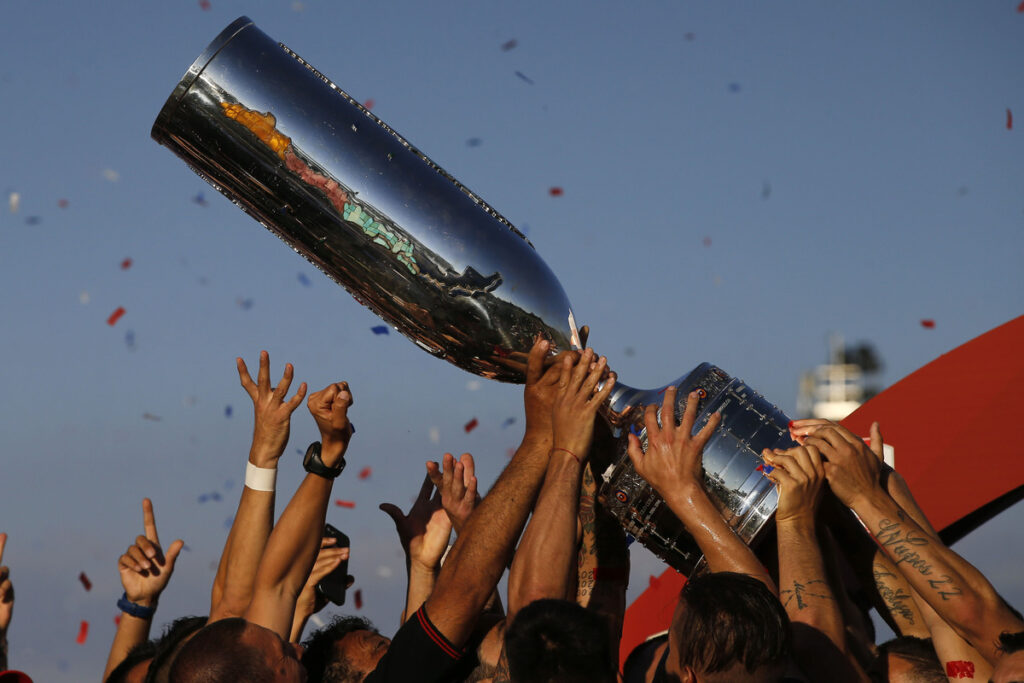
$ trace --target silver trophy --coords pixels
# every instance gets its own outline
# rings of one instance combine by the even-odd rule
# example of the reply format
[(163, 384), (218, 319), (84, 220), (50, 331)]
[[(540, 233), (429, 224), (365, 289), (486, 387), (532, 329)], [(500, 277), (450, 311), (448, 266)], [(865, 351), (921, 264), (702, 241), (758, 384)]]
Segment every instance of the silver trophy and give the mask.
[[(227, 27), (192, 64), (157, 117), (151, 136), (183, 159), (199, 175), (424, 350), (479, 376), (510, 382), (525, 381), (525, 356), (539, 332), (560, 349), (580, 347), (579, 334), (567, 295), (531, 243), (501, 215), (287, 47), (272, 40), (244, 16)], [(691, 390), (700, 395), (698, 430), (715, 410), (723, 414), (723, 421), (704, 451), (706, 489), (736, 533), (750, 544), (766, 529), (778, 502), (776, 490), (759, 472), (761, 449), (789, 446), (788, 417), (744, 384), (713, 365), (703, 364), (677, 380), (680, 415)], [(630, 534), (684, 574), (693, 571), (702, 555), (678, 519), (633, 468), (626, 453), (627, 432), (635, 432), (646, 449), (643, 405), (660, 402), (665, 386), (644, 392), (619, 383), (603, 412), (618, 440), (613, 453), (592, 464), (601, 478), (600, 499)]]

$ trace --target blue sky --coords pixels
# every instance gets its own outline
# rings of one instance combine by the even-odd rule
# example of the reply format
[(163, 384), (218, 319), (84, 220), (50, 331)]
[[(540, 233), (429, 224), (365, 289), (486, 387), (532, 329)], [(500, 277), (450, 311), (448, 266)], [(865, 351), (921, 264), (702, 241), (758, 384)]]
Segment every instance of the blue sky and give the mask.
[[(269, 349), (275, 376), (287, 360), (314, 389), (343, 378), (353, 386), (358, 434), (349, 457), (352, 473), (372, 465), (372, 478), (339, 480), (335, 496), (356, 502), (355, 510), (332, 508), (329, 519), (353, 538), (353, 569), (369, 615), (387, 632), (396, 625), (403, 594), (401, 552), (379, 501), (407, 503), (419, 487), (425, 460), (467, 450), (478, 456), (482, 481), (490, 483), (519, 439), (522, 422), (518, 387), (487, 382), (427, 356), (399, 335), (372, 335), (380, 321), (148, 138), (153, 119), (187, 67), (226, 24), (244, 13), (359, 100), (374, 99), (373, 111), (526, 233), (568, 291), (577, 319), (593, 326), (592, 343), (631, 386), (658, 386), (707, 360), (744, 379), (788, 412), (794, 410), (799, 372), (825, 360), (828, 334), (874, 343), (885, 363), (887, 385), (945, 352), (1021, 313), (1024, 300), (1024, 214), (1021, 130), (1006, 127), (1007, 109), (1024, 117), (1021, 78), (1024, 20), (1013, 2), (816, 3), (562, 2), (249, 2), (80, 3), (38, 1), (5, 4), (0, 32), (3, 143), (0, 170), (0, 341), (8, 396), (0, 438), (0, 529), (11, 534), (6, 555), (18, 590), (10, 662), (43, 680), (70, 681), (102, 671), (120, 592), (115, 559), (141, 530), (140, 499), (152, 496), (162, 537), (189, 543), (156, 620), (203, 611), (228, 520), (237, 500), (251, 429), (251, 412), (233, 366), (240, 354), (254, 367), (259, 349)], [(1024, 600), (1018, 548), (1020, 509), (1016, 507), (959, 546), (1018, 607)], [(317, 435), (308, 413), (299, 412), (279, 484), (279, 510), (300, 479), (299, 454)], [(659, 564), (638, 548), (632, 593), (640, 591)], [(81, 619), (92, 624), (86, 645), (74, 643)], [(127, 311), (113, 328), (105, 320), (119, 306)], [(76, 580), (82, 570), (93, 580), (89, 593)], [(197, 502), (214, 490), (222, 501)]]

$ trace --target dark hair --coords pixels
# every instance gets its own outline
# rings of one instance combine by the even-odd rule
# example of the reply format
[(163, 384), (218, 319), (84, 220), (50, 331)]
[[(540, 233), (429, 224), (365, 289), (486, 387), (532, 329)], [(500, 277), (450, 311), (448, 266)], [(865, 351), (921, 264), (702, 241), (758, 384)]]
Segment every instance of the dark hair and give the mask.
[(208, 620), (208, 616), (187, 616), (178, 618), (166, 625), (161, 636), (156, 641), (156, 652), (145, 679), (145, 683), (169, 683), (171, 666), (178, 653), (187, 641), (187, 638), (200, 630), (206, 625)]
[(606, 681), (613, 682), (615, 677), (610, 665), (611, 659), (608, 626), (602, 618), (575, 603), (562, 600), (542, 599), (531, 603), (518, 612), (506, 633), (505, 644), (511, 680), (535, 683), (581, 683)]
[(888, 680), (888, 664), (886, 660), (888, 655), (897, 656), (911, 664), (915, 679), (925, 683), (948, 683), (948, 679), (936, 652), (931, 638), (922, 638), (911, 636), (901, 636), (878, 645), (879, 663), (887, 677), (883, 680)]
[(264, 656), (261, 650), (244, 642), (241, 638), (249, 625), (243, 618), (235, 617), (217, 621), (203, 628), (182, 648), (171, 667), (170, 680), (174, 683), (226, 683), (245, 680), (249, 683), (272, 683), (273, 677), (264, 664)]
[[(349, 633), (365, 630), (379, 633), (369, 620), (354, 616), (336, 616), (332, 621), (312, 634), (303, 644), (305, 651), (302, 658), (302, 663), (312, 681), (322, 681), (326, 683), (341, 683), (347, 680), (360, 680), (352, 677), (356, 674), (334, 646)], [(359, 672), (360, 679), (363, 672)]]
[(999, 645), (997, 649), (1004, 654), (1009, 654), (1024, 651), (1024, 631), (1015, 633), (1007, 632), (1002, 632), (999, 636)]
[(157, 649), (155, 640), (148, 640), (134, 646), (127, 654), (123, 660), (112, 670), (109, 676), (105, 679), (105, 683), (122, 683), (129, 672), (141, 662), (154, 658)]
[(680, 594), (680, 605), (670, 632), (670, 643), (681, 667), (688, 666), (700, 673), (709, 674), (724, 671), (739, 663), (751, 674), (765, 666), (782, 667), (791, 650), (789, 620), (778, 598), (761, 582), (748, 575), (730, 572), (717, 572), (689, 579)]

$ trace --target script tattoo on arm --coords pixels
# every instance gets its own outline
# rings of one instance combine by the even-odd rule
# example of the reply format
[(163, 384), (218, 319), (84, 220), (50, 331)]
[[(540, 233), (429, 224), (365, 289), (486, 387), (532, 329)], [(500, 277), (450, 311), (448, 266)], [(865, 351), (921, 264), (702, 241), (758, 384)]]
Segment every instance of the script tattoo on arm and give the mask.
[(828, 591), (828, 584), (823, 580), (816, 579), (803, 583), (794, 580), (792, 589), (785, 589), (780, 591), (780, 599), (782, 599), (784, 607), (788, 607), (795, 598), (798, 611), (809, 607), (805, 598), (818, 598), (830, 600), (834, 600), (833, 595), (811, 592), (816, 589), (808, 588), (815, 584), (823, 584)]
[(906, 564), (925, 576), (931, 576), (933, 567), (913, 548), (929, 546), (929, 537), (922, 535), (918, 535), (911, 531), (905, 530), (900, 522), (887, 519), (883, 519), (879, 523), (875, 536), (879, 544), (890, 552), (896, 565)]
[(894, 589), (884, 581), (885, 577), (896, 577), (893, 573), (887, 571), (883, 565), (873, 564), (873, 573), (878, 593), (894, 616), (898, 615), (907, 621), (911, 626), (915, 624), (913, 610), (907, 602), (913, 599), (900, 587)]
[(943, 574), (936, 580), (929, 579), (928, 582), (931, 588), (936, 591), (943, 600), (947, 600), (951, 597), (961, 595), (962, 591), (952, 583), (952, 579), (947, 575)]

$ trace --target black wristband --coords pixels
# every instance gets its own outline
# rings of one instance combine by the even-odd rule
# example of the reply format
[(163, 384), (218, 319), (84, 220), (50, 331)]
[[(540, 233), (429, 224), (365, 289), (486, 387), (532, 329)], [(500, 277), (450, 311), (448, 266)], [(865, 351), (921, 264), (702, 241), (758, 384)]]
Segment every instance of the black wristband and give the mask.
[(125, 591), (117, 602), (117, 607), (123, 612), (132, 616), (143, 619), (151, 619), (154, 615), (156, 611), (156, 606), (147, 607), (133, 602), (128, 599)]

